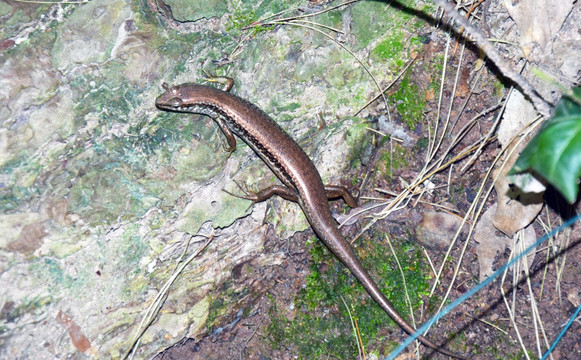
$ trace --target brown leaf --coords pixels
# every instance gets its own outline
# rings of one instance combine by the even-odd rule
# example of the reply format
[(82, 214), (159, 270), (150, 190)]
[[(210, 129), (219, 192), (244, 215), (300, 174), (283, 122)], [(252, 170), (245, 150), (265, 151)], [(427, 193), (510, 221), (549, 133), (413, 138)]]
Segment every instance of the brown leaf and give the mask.
[(68, 332), (74, 347), (81, 352), (86, 352), (92, 346), (88, 338), (82, 333), (80, 326), (75, 323), (73, 319), (69, 314), (59, 311), (56, 319), (58, 323), (62, 325), (66, 328)]

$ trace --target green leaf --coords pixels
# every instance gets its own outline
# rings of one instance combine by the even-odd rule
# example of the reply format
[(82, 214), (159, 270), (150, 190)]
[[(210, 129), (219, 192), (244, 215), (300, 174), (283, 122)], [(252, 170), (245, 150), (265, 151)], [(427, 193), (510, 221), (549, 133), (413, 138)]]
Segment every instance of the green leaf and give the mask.
[(543, 127), (541, 131), (534, 137), (520, 155), (509, 174), (516, 174), (531, 170), (535, 176), (540, 175), (560, 192), (569, 203), (573, 203), (577, 197), (579, 188), (578, 180), (581, 175), (581, 100), (581, 86), (573, 89), (573, 99), (563, 97), (558, 104), (552, 117)]

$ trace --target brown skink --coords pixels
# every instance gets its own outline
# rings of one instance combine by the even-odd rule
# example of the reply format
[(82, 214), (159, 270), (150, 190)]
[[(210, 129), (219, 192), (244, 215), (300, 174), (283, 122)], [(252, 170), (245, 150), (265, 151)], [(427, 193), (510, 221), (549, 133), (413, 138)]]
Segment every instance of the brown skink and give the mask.
[[(288, 200), (297, 202), (317, 235), (330, 250), (350, 271), (363, 286), (368, 293), (391, 318), (408, 334), (414, 333), (415, 329), (393, 308), (361, 263), (353, 250), (341, 234), (329, 208), (328, 199), (342, 197), (350, 207), (355, 207), (357, 202), (343, 186), (324, 186), (319, 173), (309, 157), (287, 133), (265, 113), (251, 103), (227, 92), (232, 86), (233, 80), (229, 79), (225, 91), (212, 87), (188, 83), (171, 87), (163, 85), (165, 92), (156, 99), (156, 105), (159, 109), (171, 111), (202, 114), (212, 117), (220, 127), (226, 136), (228, 143), (228, 151), (233, 151), (236, 145), (235, 134), (248, 144), (270, 168), (285, 186), (272, 186), (252, 194), (248, 194), (245, 198), (255, 201), (262, 201), (274, 195), (278, 195)], [(446, 355), (460, 359), (467, 358), (441, 348), (421, 335), (418, 340), (424, 345)], [(226, 77), (215, 81), (223, 82)]]

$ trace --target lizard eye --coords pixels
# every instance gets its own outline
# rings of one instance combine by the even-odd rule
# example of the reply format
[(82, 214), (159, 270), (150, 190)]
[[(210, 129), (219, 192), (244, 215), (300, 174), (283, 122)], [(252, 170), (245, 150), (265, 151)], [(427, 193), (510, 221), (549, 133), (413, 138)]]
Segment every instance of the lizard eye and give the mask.
[(183, 103), (182, 99), (178, 97), (172, 97), (168, 102), (172, 107), (177, 108), (181, 107)]
[(167, 83), (163, 82), (161, 86), (162, 86), (162, 87), (166, 92), (169, 88), (169, 85)]

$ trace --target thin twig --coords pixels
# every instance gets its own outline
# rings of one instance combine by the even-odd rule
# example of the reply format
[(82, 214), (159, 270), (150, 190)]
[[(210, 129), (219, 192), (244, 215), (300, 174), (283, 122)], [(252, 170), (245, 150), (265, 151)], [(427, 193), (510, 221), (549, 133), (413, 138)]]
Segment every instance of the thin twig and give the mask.
[[(154, 301), (149, 307), (145, 315), (142, 320), (130, 346), (123, 359), (132, 359), (143, 335), (147, 329), (153, 322), (157, 316), (157, 315), (169, 293), (169, 290), (171, 286), (189, 263), (196, 257), (213, 241), (214, 237), (211, 235), (205, 243), (176, 269), (172, 275), (166, 282), (160, 290)], [(187, 243), (189, 244), (189, 238)]]

